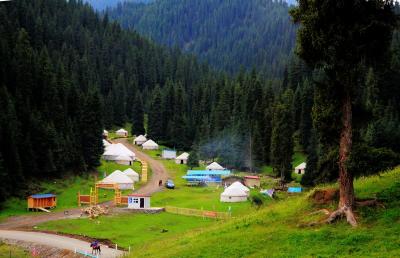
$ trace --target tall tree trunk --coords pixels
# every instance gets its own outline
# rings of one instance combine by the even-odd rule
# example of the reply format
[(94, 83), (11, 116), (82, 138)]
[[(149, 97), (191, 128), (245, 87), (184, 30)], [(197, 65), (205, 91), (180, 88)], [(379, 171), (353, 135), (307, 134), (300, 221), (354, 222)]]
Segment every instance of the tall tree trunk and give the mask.
[(342, 126), (340, 138), (339, 155), (339, 175), (340, 193), (339, 208), (346, 206), (350, 208), (354, 208), (354, 198), (353, 177), (348, 171), (346, 164), (350, 154), (352, 146), (352, 106), (350, 94), (347, 91), (343, 98), (342, 107)]
[(353, 226), (356, 226), (357, 224), (353, 211), (355, 203), (353, 181), (353, 176), (349, 172), (347, 168), (346, 163), (349, 157), (351, 151), (352, 145), (352, 106), (350, 93), (347, 91), (344, 96), (342, 102), (342, 127), (340, 136), (339, 157), (339, 186), (340, 194), (339, 205), (338, 210), (332, 213), (328, 219), (328, 222), (332, 222), (338, 218), (344, 215), (349, 223)]

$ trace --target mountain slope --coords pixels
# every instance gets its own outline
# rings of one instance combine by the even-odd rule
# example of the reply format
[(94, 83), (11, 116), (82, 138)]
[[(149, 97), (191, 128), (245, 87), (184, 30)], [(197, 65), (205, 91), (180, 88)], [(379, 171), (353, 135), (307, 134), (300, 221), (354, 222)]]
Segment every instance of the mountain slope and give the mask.
[(271, 0), (250, 0), (246, 1), (236, 0), (163, 0), (144, 5), (131, 3), (123, 3), (108, 12), (111, 18), (119, 21), (123, 27), (135, 28), (139, 32), (150, 37), (157, 42), (172, 46), (177, 45), (186, 51), (195, 53), (201, 58), (208, 61), (211, 65), (231, 73), (237, 72), (241, 65), (247, 68), (254, 67), (265, 75), (272, 76), (281, 76), (294, 45), (295, 37), (295, 28), (288, 15), (289, 6), (284, 2), (279, 2)]
[[(198, 232), (185, 234), (177, 239), (168, 239), (168, 241), (157, 241), (148, 244), (140, 250), (136, 250), (136, 257), (399, 257), (400, 253), (398, 233), (400, 229), (400, 210), (399, 206), (400, 190), (400, 168), (395, 169), (381, 175), (355, 180), (356, 195), (361, 198), (376, 197), (384, 202), (385, 208), (372, 208), (368, 207), (360, 209), (358, 215), (360, 224), (357, 229), (352, 228), (345, 222), (331, 225), (313, 226), (315, 227), (301, 226), (326, 217), (323, 213), (314, 212), (321, 208), (311, 203), (307, 194), (289, 197), (246, 217), (234, 219), (226, 223), (222, 222), (218, 225)], [(328, 205), (327, 209), (333, 209), (333, 205)]]
[(148, 3), (154, 0), (84, 0), (84, 2), (88, 3), (95, 9), (101, 11), (107, 8), (112, 8), (116, 6), (117, 6), (118, 3), (123, 2), (142, 3)]

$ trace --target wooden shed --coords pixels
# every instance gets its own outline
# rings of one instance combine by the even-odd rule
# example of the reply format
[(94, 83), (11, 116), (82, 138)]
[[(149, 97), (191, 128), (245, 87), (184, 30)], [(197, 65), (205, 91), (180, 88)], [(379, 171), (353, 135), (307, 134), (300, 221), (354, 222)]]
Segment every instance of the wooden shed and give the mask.
[(34, 209), (39, 210), (46, 209), (50, 209), (56, 207), (57, 204), (56, 195), (52, 194), (36, 194), (28, 197), (27, 201), (28, 205), (28, 210)]
[(260, 187), (260, 177), (256, 176), (245, 176), (244, 179), (244, 184), (248, 187), (252, 187), (250, 188), (256, 187)]

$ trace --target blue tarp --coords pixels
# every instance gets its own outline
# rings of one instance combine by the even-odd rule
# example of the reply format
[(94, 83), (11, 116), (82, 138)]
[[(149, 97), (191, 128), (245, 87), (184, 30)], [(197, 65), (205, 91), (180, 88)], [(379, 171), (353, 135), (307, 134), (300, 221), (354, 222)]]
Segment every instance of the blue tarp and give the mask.
[(207, 182), (221, 182), (221, 177), (219, 176), (197, 176), (185, 175), (187, 176), (181, 176), (188, 181)]
[(36, 194), (29, 196), (33, 198), (39, 198), (37, 199), (42, 198), (56, 197), (56, 195), (52, 194)]
[(226, 176), (230, 175), (231, 171), (229, 170), (188, 170), (187, 173), (188, 176)]
[(300, 187), (289, 187), (288, 190), (289, 193), (297, 193), (302, 192), (302, 188)]
[(200, 181), (211, 180), (211, 177), (207, 176), (182, 176), (182, 178), (189, 180), (196, 180)]

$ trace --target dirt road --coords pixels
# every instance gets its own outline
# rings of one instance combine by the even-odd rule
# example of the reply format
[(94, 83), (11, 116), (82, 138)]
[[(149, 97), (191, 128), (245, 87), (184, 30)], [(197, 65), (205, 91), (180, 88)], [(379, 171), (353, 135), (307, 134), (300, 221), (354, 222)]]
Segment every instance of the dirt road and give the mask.
[(113, 140), (114, 143), (121, 143), (134, 152), (139, 159), (146, 161), (152, 170), (152, 175), (150, 179), (147, 184), (143, 186), (135, 192), (142, 194), (151, 194), (158, 191), (164, 187), (159, 187), (159, 179), (164, 183), (169, 177), (168, 173), (164, 166), (161, 162), (154, 159), (140, 150), (140, 149), (134, 146), (127, 141), (129, 139), (123, 138)]
[[(0, 239), (10, 239), (27, 242), (30, 242), (46, 246), (73, 251), (78, 250), (78, 251), (91, 253), (90, 243), (76, 239), (57, 235), (37, 232), (17, 231), (4, 230), (0, 230)], [(109, 248), (103, 245), (101, 247), (102, 255), (99, 257), (106, 258), (113, 258), (122, 256), (124, 252)]]

